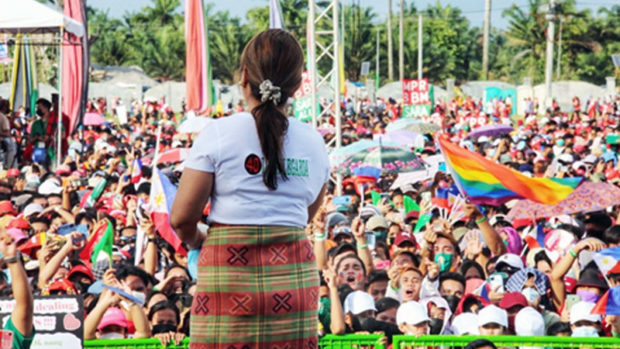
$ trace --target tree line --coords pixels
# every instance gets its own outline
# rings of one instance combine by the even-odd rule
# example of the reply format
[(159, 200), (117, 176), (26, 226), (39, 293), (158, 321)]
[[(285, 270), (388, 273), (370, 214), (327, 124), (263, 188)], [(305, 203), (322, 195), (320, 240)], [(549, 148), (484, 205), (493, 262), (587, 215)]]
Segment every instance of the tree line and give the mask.
[[(92, 63), (102, 65), (139, 66), (149, 75), (159, 80), (183, 80), (185, 75), (184, 19), (180, 0), (152, 0), (151, 4), (137, 12), (127, 13), (121, 18), (112, 18), (106, 11), (90, 8), (88, 14)], [(432, 82), (443, 84), (447, 78), (454, 78), (457, 82), (480, 79), (482, 71), (482, 22), (472, 23), (461, 9), (438, 2), (420, 10), (411, 1), (407, 1), (404, 11), (404, 53), (405, 77), (414, 78), (417, 74), (417, 23), (419, 14), (423, 15), (423, 75)], [(605, 77), (615, 75), (610, 54), (620, 54), (620, 5), (602, 7), (596, 11), (577, 9), (575, 0), (562, 0), (556, 18), (555, 61), (558, 47), (561, 43), (559, 80), (581, 80), (599, 84), (605, 84)], [(532, 77), (534, 84), (544, 81), (544, 73), (547, 20), (541, 6), (546, 0), (530, 0), (525, 7), (511, 6), (500, 10), (509, 23), (505, 30), (492, 28), (490, 34), (489, 59), (489, 79), (521, 84), (524, 77)], [(244, 18), (233, 16), (227, 11), (217, 10), (214, 4), (206, 3), (205, 12), (209, 33), (213, 77), (227, 84), (234, 81), (241, 53), (246, 43), (253, 35), (268, 28), (269, 10), (267, 6), (249, 9)], [(387, 82), (387, 23), (379, 20), (375, 9), (343, 1), (344, 53), (345, 75), (351, 81), (358, 81), (362, 62), (369, 61), (374, 72), (377, 31), (379, 35), (380, 76), (382, 84)], [(285, 24), (306, 49), (306, 25), (308, 18), (308, 0), (280, 0)], [(398, 11), (395, 7), (392, 22), (394, 72), (398, 75)], [(557, 72), (554, 64), (554, 81)]]

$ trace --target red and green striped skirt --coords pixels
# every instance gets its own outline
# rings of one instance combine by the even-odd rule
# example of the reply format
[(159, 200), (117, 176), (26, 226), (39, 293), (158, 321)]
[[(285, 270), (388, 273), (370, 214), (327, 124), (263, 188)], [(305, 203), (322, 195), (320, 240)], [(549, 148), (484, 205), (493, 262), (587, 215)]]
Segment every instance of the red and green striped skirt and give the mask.
[(317, 322), (319, 278), (312, 246), (301, 228), (264, 226), (219, 226), (211, 227), (201, 250), (198, 265), (198, 283), (191, 311), (190, 349), (212, 348), (233, 349), (268, 348), (291, 349), (317, 348)]

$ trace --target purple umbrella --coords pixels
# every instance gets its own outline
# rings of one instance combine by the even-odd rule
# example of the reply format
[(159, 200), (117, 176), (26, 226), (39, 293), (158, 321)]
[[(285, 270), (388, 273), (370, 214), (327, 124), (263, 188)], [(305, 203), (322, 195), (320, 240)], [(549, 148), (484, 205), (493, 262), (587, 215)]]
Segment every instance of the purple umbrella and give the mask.
[(376, 141), (382, 140), (380, 141), (384, 143), (389, 142), (393, 142), (403, 146), (424, 147), (424, 137), (422, 134), (403, 129), (382, 134), (375, 134), (373, 138)]
[(471, 138), (475, 139), (484, 136), (491, 137), (495, 137), (507, 134), (514, 130), (512, 126), (503, 124), (492, 124), (490, 125), (486, 125), (473, 129), (466, 138)]

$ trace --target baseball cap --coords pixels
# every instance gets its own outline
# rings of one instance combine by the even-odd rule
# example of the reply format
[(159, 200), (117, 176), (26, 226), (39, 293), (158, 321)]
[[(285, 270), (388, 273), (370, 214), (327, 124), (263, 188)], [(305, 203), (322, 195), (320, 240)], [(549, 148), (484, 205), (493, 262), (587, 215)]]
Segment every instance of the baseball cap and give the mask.
[(452, 329), (456, 335), (479, 335), (478, 322), (478, 317), (475, 313), (466, 312), (461, 314), (460, 314), (454, 318), (451, 324)]
[(56, 169), (55, 174), (60, 175), (70, 175), (71, 173), (71, 168), (67, 165), (61, 165)]
[(402, 231), (397, 234), (395, 238), (394, 245), (399, 246), (404, 243), (407, 242), (411, 242), (415, 247), (416, 243), (416, 239), (415, 238), (410, 232), (406, 231)]
[(29, 204), (25, 207), (23, 212), (23, 216), (27, 218), (35, 214), (41, 213), (44, 209), (42, 205), (36, 203), (32, 203), (30, 204)]
[(15, 228), (27, 230), (30, 229), (30, 225), (28, 221), (21, 217), (19, 217), (11, 220), (7, 226), (7, 228)]
[(74, 294), (77, 292), (73, 283), (67, 279), (61, 279), (53, 282), (46, 288), (48, 292), (57, 291), (63, 291), (67, 293), (68, 294)]
[(524, 267), (523, 261), (521, 259), (518, 255), (510, 253), (506, 253), (506, 254), (501, 255), (498, 259), (496, 263), (496, 270), (497, 270), (501, 269), (499, 268), (501, 264), (505, 264), (513, 268), (518, 269), (523, 269)]
[(478, 316), (478, 325), (482, 326), (493, 323), (498, 324), (504, 327), (508, 327), (508, 318), (507, 313), (505, 310), (498, 307), (494, 305), (489, 305), (479, 311)]
[(419, 303), (415, 301), (410, 301), (400, 305), (397, 311), (396, 318), (397, 324), (399, 325), (403, 324), (416, 325), (426, 321), (431, 321), (424, 306)]
[(581, 272), (576, 286), (585, 286), (596, 287), (603, 290), (607, 290), (608, 286), (602, 275), (597, 268), (586, 268)]
[(512, 222), (506, 215), (502, 214), (496, 214), (489, 219), (489, 224), (493, 226), (494, 225), (502, 221), (512, 224)]
[(94, 277), (91, 270), (90, 269), (83, 265), (77, 265), (72, 268), (71, 268), (66, 277), (68, 279), (69, 279), (74, 275), (79, 274), (83, 274), (91, 279), (91, 281), (94, 281)]
[(111, 307), (106, 310), (97, 328), (99, 331), (110, 325), (115, 325), (126, 328), (128, 327), (127, 320), (123, 312), (119, 308)]
[(372, 231), (373, 231), (378, 228), (381, 228), (387, 230), (388, 227), (387, 222), (383, 216), (377, 215), (373, 215), (375, 216), (370, 217), (366, 224), (366, 229)]
[(326, 226), (329, 228), (337, 225), (343, 223), (347, 223), (348, 221), (346, 217), (342, 214), (337, 212), (333, 212), (329, 214), (328, 213), (326, 220)]
[(517, 336), (545, 336), (545, 327), (544, 320), (541, 314), (533, 308), (528, 306), (520, 310), (517, 314), (515, 318), (515, 332)]
[(12, 168), (7, 170), (6, 175), (7, 178), (14, 177), (18, 177), (20, 173), (20, 171), (19, 170), (15, 168)]
[(376, 311), (374, 300), (371, 295), (363, 291), (354, 291), (349, 294), (345, 299), (344, 304), (344, 313), (351, 313), (354, 315), (358, 315), (366, 311), (371, 310)]
[(527, 308), (528, 304), (527, 300), (525, 297), (521, 292), (507, 292), (502, 299), (499, 304), (499, 307), (505, 310), (517, 305), (520, 305)]
[(601, 322), (601, 316), (596, 314), (591, 314), (592, 310), (596, 304), (592, 302), (581, 301), (576, 303), (571, 307), (570, 312), (570, 325), (574, 324), (580, 321)]
[(5, 200), (1, 201), (0, 202), (0, 215), (7, 215), (5, 214), (15, 215), (16, 213), (13, 205), (11, 201)]
[(63, 189), (62, 187), (56, 178), (51, 178), (46, 180), (39, 186), (38, 191), (39, 193), (43, 195), (56, 194), (61, 194)]
[(348, 226), (342, 226), (334, 229), (333, 234), (333, 238), (334, 238), (339, 235), (353, 236), (351, 230)]
[(6, 230), (6, 232), (17, 244), (22, 241), (28, 239), (28, 238), (24, 232), (20, 229), (16, 228), (10, 228)]

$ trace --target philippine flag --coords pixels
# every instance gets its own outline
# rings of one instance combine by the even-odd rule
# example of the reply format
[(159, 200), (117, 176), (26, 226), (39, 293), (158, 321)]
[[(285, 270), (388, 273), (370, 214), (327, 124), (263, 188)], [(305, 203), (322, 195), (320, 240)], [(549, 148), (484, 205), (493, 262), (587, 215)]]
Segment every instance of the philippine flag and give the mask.
[(139, 183), (142, 177), (142, 163), (140, 159), (135, 159), (133, 162), (131, 176), (131, 183), (135, 184)]
[(592, 314), (611, 315), (620, 315), (620, 286), (616, 286), (616, 287), (609, 289), (597, 303), (592, 310)]
[(151, 213), (154, 225), (162, 238), (173, 246), (174, 250), (179, 254), (188, 255), (182, 246), (182, 242), (170, 224), (170, 212), (177, 190), (167, 177), (161, 173), (159, 169), (155, 169), (152, 180), (150, 196), (152, 211)]
[(490, 285), (485, 281), (475, 290), (472, 293), (477, 296), (487, 301), (490, 301), (489, 294), (489, 289)]
[(594, 260), (597, 265), (603, 274), (607, 275), (610, 270), (616, 267), (620, 267), (620, 247), (614, 247), (612, 248), (602, 249), (594, 254)]

